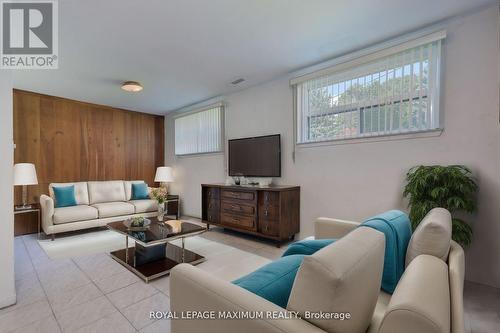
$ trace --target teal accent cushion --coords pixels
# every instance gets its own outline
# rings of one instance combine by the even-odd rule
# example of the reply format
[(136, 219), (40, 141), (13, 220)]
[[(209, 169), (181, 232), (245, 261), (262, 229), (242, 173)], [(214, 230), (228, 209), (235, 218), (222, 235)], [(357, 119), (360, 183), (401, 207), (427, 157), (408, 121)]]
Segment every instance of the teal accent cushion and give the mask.
[(268, 300), (283, 308), (286, 308), (296, 274), (305, 255), (290, 255), (281, 258), (266, 265), (253, 272), (234, 281), (232, 283)]
[(132, 183), (132, 194), (131, 198), (132, 200), (136, 200), (149, 199), (150, 197), (148, 192), (148, 188), (146, 183)]
[(312, 239), (310, 240), (302, 240), (294, 243), (289, 246), (283, 254), (282, 257), (290, 255), (298, 254), (307, 255), (311, 255), (324, 247), (333, 243), (336, 239), (320, 239), (316, 240)]
[(405, 269), (405, 258), (408, 245), (412, 232), (410, 221), (408, 215), (398, 210), (391, 210), (368, 219), (363, 222), (360, 226), (369, 227), (384, 233), (386, 242), (385, 247), (385, 253), (382, 283), (381, 288), (392, 295)]
[(72, 186), (66, 186), (54, 187), (52, 188), (54, 193), (55, 199), (55, 207), (58, 208), (63, 207), (76, 206), (77, 204), (75, 194), (75, 189), (74, 185), (70, 185)]

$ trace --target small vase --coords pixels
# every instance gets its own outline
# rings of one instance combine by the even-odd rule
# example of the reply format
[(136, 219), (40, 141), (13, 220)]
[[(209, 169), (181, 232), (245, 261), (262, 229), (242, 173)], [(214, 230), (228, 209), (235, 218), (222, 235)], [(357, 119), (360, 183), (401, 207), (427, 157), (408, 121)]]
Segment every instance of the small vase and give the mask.
[(165, 203), (158, 203), (158, 219), (159, 221), (163, 221), (165, 213)]

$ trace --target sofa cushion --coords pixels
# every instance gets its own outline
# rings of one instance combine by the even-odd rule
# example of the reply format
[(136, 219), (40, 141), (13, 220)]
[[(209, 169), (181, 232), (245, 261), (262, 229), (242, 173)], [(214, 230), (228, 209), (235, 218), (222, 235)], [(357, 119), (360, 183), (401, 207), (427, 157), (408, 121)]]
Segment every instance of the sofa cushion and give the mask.
[(98, 203), (114, 202), (121, 201), (126, 201), (125, 189), (123, 181), (94, 181), (92, 182), (88, 182), (89, 198), (91, 205)]
[(128, 215), (132, 215), (135, 213), (135, 209), (134, 205), (129, 203), (123, 202), (108, 202), (102, 203), (93, 204), (92, 207), (96, 208), (98, 211), (99, 218), (112, 217), (117, 216)]
[(310, 256), (305, 256), (294, 283), (288, 304), (287, 310), (298, 311), (304, 319), (305, 312), (329, 313), (336, 312), (347, 312), (351, 315), (349, 320), (326, 320), (322, 318), (310, 318), (306, 319), (314, 325), (328, 332), (346, 333), (365, 332), (369, 325), (379, 295), (383, 266), (385, 246), (385, 239), (382, 233), (368, 227), (360, 227)]
[(409, 243), (406, 255), (406, 266), (408, 266), (413, 259), (422, 254), (426, 254), (434, 256), (446, 261), (448, 256), (451, 242), (452, 230), (452, 221), (450, 212), (443, 208), (434, 208), (427, 214), (417, 227), (414, 232)]
[(53, 220), (54, 224), (60, 224), (80, 221), (98, 219), (98, 212), (96, 208), (90, 206), (84, 205), (76, 205), (78, 206), (55, 208), (54, 211)]
[(76, 206), (77, 204), (75, 196), (75, 189), (74, 185), (69, 185), (71, 186), (59, 186), (53, 187), (54, 195), (56, 199), (55, 200), (55, 208), (64, 207)]
[(75, 197), (77, 205), (89, 205), (89, 200), (88, 187), (87, 182), (74, 182), (72, 183), (53, 183), (49, 184), (49, 193), (50, 197), (54, 200), (56, 199), (54, 194), (53, 187), (58, 187), (69, 186), (74, 185), (75, 189)]
[(151, 212), (157, 211), (158, 207), (156, 200), (148, 199), (144, 199), (146, 200), (132, 200), (127, 202), (133, 205), (134, 205), (136, 214), (140, 213)]
[(147, 184), (143, 183), (133, 183), (131, 184), (132, 188), (132, 200), (139, 200), (150, 199), (148, 188)]
[(282, 257), (290, 255), (300, 254), (305, 255), (311, 255), (326, 246), (329, 245), (335, 241), (334, 239), (305, 239), (294, 243), (289, 246), (283, 254)]
[(285, 308), (287, 304), (297, 271), (305, 255), (297, 255), (291, 255), (283, 257), (264, 266), (253, 272), (234, 281), (233, 283), (247, 290), (272, 302), (281, 307)]
[(411, 235), (411, 225), (408, 216), (403, 212), (396, 210), (391, 210), (370, 218), (363, 222), (360, 226), (370, 227), (385, 234), (385, 254), (383, 275), (381, 288), (385, 291), (392, 294), (404, 271), (405, 265), (405, 258), (408, 245)]
[(128, 201), (132, 200), (132, 184), (141, 183), (145, 183), (145, 181), (143, 180), (134, 180), (130, 181), (124, 181), (124, 185), (126, 198), (126, 201)]

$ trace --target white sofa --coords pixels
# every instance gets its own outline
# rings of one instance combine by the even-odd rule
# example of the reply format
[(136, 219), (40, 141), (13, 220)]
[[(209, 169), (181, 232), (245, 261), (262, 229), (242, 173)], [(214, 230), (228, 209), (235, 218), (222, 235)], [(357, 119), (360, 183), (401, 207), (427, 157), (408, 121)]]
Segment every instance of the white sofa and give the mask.
[(441, 257), (441, 248), (435, 243), (444, 244), (446, 237), (418, 239), (419, 229), (415, 231), (410, 242), (410, 258), (407, 251), (407, 267), (392, 296), (380, 290), (385, 239), (380, 232), (365, 227), (357, 228), (360, 223), (319, 217), (315, 224), (315, 238), (320, 239), (336, 238), (336, 242), (305, 258), (296, 276), (286, 310), (232, 283), (217, 278), (199, 268), (186, 264), (177, 265), (171, 272), (170, 281), (171, 310), (178, 314), (188, 311), (238, 311), (282, 313), (286, 311), (297, 311), (304, 318), (305, 311), (323, 312), (348, 311), (352, 316), (350, 320), (286, 318), (275, 318), (227, 320), (204, 320), (178, 319), (171, 322), (172, 333), (184, 333), (202, 331), (206, 333), (247, 332), (272, 333), (294, 332), (298, 333), (317, 332), (344, 333), (462, 333), (470, 331), (465, 327), (463, 309), (464, 253), (460, 245), (451, 240), (451, 216), (446, 210), (438, 208), (429, 213), (422, 222), (432, 222), (431, 233), (436, 235), (441, 223), (450, 234), (447, 239), (446, 257)]
[[(156, 201), (151, 199), (137, 200), (131, 200), (132, 194), (132, 183), (145, 183), (141, 180), (131, 181), (114, 180), (116, 181), (98, 181), (67, 183), (51, 183), (49, 186), (49, 195), (41, 195), (40, 200), (42, 215), (42, 227), (45, 234), (51, 235), (53, 240), (55, 234), (65, 232), (104, 226), (108, 223), (123, 220), (130, 217), (142, 216), (147, 217), (156, 216), (158, 207)], [(77, 206), (55, 208), (55, 204), (54, 187), (70, 186), (75, 185), (75, 197)]]

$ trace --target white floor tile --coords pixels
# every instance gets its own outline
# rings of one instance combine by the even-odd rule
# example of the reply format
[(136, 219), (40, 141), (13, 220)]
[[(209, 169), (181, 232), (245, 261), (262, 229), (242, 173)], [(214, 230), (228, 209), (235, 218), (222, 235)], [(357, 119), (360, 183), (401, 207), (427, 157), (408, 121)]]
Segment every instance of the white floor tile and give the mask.
[(101, 291), (106, 294), (110, 293), (114, 291), (125, 287), (132, 284), (140, 281), (140, 279), (134, 274), (126, 270), (126, 271), (119, 273), (103, 279), (95, 280), (94, 282)]
[(26, 275), (24, 278), (18, 280), (15, 282), (16, 292), (16, 304), (6, 308), (0, 310), (0, 314), (15, 310), (19, 308), (36, 302), (41, 301), (46, 299), (45, 293), (41, 286), (35, 273)]
[(59, 293), (55, 293), (49, 294), (49, 301), (51, 305), (54, 312), (59, 313), (102, 296), (103, 294), (94, 284), (90, 283), (83, 286), (67, 291)]
[(170, 320), (157, 320), (152, 324), (140, 330), (141, 333), (170, 333), (171, 331), (171, 324)]
[(118, 312), (115, 312), (100, 319), (75, 331), (75, 333), (131, 333), (136, 331), (133, 327), (122, 314)]
[(159, 278), (150, 282), (150, 286), (151, 285), (164, 294), (168, 296), (170, 295), (170, 278), (169, 276), (166, 276)]
[(133, 304), (122, 310), (122, 312), (125, 316), (132, 324), (136, 329), (140, 329), (145, 327), (153, 323), (156, 319), (150, 319), (149, 315), (151, 311), (170, 311), (170, 305), (169, 298), (162, 293), (158, 293), (153, 296), (143, 300), (137, 303)]
[(141, 281), (135, 283), (121, 289), (115, 291), (107, 295), (110, 300), (117, 308), (122, 309), (132, 304), (136, 303), (157, 293), (158, 293), (158, 290), (151, 286)]
[(47, 317), (51, 316), (52, 312), (48, 303), (45, 299), (16, 309), (15, 310), (0, 314), (0, 332), (7, 332), (12, 331)]
[(90, 324), (104, 317), (117, 312), (117, 311), (105, 296), (104, 296), (79, 305), (67, 310), (56, 314), (56, 318), (64, 332), (73, 332), (82, 327)]
[(28, 325), (20, 328), (11, 333), (60, 333), (61, 331), (58, 324), (53, 315), (42, 319)]

